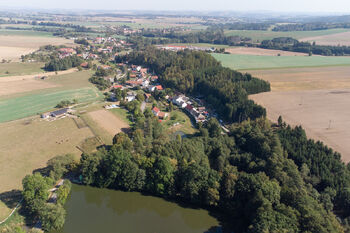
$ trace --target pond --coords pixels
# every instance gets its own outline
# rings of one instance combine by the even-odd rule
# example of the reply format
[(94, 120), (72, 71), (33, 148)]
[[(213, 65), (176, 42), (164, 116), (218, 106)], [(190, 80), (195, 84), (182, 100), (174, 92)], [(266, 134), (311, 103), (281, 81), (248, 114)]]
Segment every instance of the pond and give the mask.
[(149, 196), (145, 196), (136, 192), (126, 192), (76, 185), (72, 185), (72, 192), (65, 206), (67, 213), (65, 225), (58, 233), (110, 233), (114, 232), (127, 233), (196, 233), (213, 232), (217, 233), (221, 232), (220, 224), (216, 218), (210, 215), (207, 210), (183, 207), (175, 203), (167, 201), (161, 198)]

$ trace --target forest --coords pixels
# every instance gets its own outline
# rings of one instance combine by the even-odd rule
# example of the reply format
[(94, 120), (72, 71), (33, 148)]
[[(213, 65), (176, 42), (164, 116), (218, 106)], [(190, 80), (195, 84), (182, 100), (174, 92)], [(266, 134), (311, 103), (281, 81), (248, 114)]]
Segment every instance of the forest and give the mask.
[[(219, 123), (213, 117), (206, 125), (200, 125), (199, 133), (185, 138), (177, 137), (171, 139), (157, 119), (148, 107), (144, 113), (137, 111), (136, 122), (130, 134), (119, 133), (113, 139), (113, 147), (102, 149), (93, 154), (83, 154), (80, 161), (80, 170), (84, 184), (107, 188), (129, 191), (140, 191), (144, 193), (188, 203), (200, 207), (218, 211), (224, 216), (223, 232), (319, 232), (343, 232), (343, 228), (332, 211), (333, 204), (332, 199), (339, 194), (329, 187), (320, 192), (309, 182), (314, 175), (313, 171), (307, 169), (307, 162), (302, 164), (300, 168), (289, 155), (285, 145), (265, 118), (260, 118), (253, 121), (247, 121), (231, 126), (229, 135), (222, 133)], [(329, 162), (342, 164), (343, 172), (348, 173), (347, 169), (339, 160), (338, 156), (327, 158)], [(310, 142), (313, 147), (317, 148), (317, 143)], [(328, 162), (324, 158), (319, 165)], [(292, 145), (289, 149), (295, 149)], [(285, 127), (280, 130), (289, 129)]]
[(249, 99), (247, 95), (270, 91), (270, 83), (253, 77), (249, 74), (244, 74), (224, 67), (209, 54), (202, 52), (194, 52), (188, 51), (174, 52), (157, 49), (151, 46), (147, 46), (143, 51), (138, 51), (130, 53), (128, 55), (116, 57), (116, 62), (128, 62), (132, 64), (147, 66), (160, 77), (160, 81), (165, 87), (188, 94), (195, 96), (203, 96), (206, 102), (210, 105), (228, 122), (238, 122), (250, 119), (255, 119), (266, 115), (266, 110)]

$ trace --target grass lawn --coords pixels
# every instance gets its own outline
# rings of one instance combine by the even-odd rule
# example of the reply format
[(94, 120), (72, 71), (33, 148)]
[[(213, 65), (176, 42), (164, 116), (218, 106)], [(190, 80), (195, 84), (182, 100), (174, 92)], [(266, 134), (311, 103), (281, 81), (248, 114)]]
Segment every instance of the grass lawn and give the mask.
[(301, 56), (267, 56), (249, 55), (227, 54), (211, 54), (219, 61), (221, 61), (222, 65), (236, 70), (259, 69), (289, 68), (306, 67), (315, 67), (338, 66), (345, 66), (350, 65), (350, 57), (338, 57), (306, 56), (305, 57)]
[[(162, 122), (163, 126), (171, 133), (175, 133), (177, 131), (181, 131), (185, 133), (186, 134), (192, 134), (198, 131), (197, 130), (197, 129), (192, 126), (191, 119), (185, 113), (180, 110), (175, 110), (173, 111), (172, 111), (166, 120)], [(175, 123), (179, 123), (179, 125), (175, 126), (174, 125)]]
[(253, 39), (254, 42), (259, 41), (276, 38), (277, 37), (291, 37), (296, 39), (300, 39), (308, 37), (320, 36), (324, 35), (328, 35), (350, 31), (349, 29), (331, 29), (327, 30), (307, 31), (302, 31), (280, 32), (270, 31), (248, 30), (229, 30), (225, 32), (226, 35), (248, 37)]
[(12, 63), (1, 63), (0, 66), (0, 77), (7, 76), (27, 75), (32, 74), (43, 72), (45, 72), (40, 68), (44, 67), (44, 63), (39, 62), (37, 63), (26, 63), (14, 62)]

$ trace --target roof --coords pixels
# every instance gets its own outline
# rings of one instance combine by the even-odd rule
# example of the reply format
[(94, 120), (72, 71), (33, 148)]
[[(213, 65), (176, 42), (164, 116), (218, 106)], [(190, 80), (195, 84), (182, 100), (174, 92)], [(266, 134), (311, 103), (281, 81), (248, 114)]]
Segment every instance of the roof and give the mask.
[(185, 108), (190, 111), (191, 110), (193, 109), (193, 106), (188, 104)]
[(160, 85), (158, 85), (154, 87), (158, 90), (163, 90), (163, 87)]
[(158, 113), (159, 112), (160, 112), (159, 108), (155, 107), (151, 110)]
[(120, 85), (115, 85), (112, 87), (116, 89), (117, 88), (122, 88), (124, 86)]
[(163, 118), (167, 115), (166, 114), (165, 112), (159, 112), (158, 115), (158, 117)]
[(64, 108), (56, 111), (51, 112), (50, 114), (54, 116), (57, 116), (62, 115), (68, 112), (68, 108)]

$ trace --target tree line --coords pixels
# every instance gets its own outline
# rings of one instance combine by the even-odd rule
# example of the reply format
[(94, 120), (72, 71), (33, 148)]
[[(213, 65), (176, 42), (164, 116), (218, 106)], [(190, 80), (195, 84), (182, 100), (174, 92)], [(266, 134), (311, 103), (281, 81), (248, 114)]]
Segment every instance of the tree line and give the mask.
[(57, 71), (66, 70), (71, 68), (80, 66), (84, 61), (83, 59), (75, 55), (73, 56), (71, 56), (65, 57), (61, 59), (55, 57), (51, 57), (49, 61), (45, 64), (44, 69), (46, 71)]
[(285, 31), (283, 32), (290, 31), (309, 31), (324, 30), (340, 28), (350, 28), (350, 23), (332, 23), (318, 22), (315, 22), (311, 23), (304, 23), (284, 24), (279, 24), (274, 26), (273, 31)]

